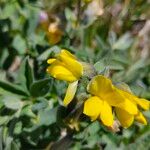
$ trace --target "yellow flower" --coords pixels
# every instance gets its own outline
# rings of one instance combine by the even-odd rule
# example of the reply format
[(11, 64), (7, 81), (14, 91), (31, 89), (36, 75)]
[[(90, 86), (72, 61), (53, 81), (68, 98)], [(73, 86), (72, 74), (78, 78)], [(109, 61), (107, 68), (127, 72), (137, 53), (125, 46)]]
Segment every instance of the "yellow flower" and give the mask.
[(69, 84), (64, 100), (64, 105), (66, 106), (70, 103), (74, 96), (75, 95), (78, 83), (78, 81), (82, 75), (83, 73), (83, 68), (81, 64), (76, 58), (76, 57), (69, 52), (70, 51), (65, 50), (61, 50), (61, 51), (56, 58), (48, 59), (47, 63), (51, 65), (47, 68), (47, 72), (52, 76), (57, 79), (62, 80), (69, 82)]
[(59, 42), (61, 40), (63, 33), (60, 28), (59, 28), (57, 23), (53, 22), (55, 23), (50, 23), (50, 24), (48, 28), (47, 37), (49, 41), (50, 44), (55, 44)]
[(39, 19), (41, 28), (46, 32), (46, 35), (49, 43), (51, 44), (55, 44), (61, 41), (62, 35), (63, 37), (63, 32), (60, 27), (60, 20), (59, 18), (55, 16), (55, 17), (51, 15), (47, 15), (49, 14), (43, 11), (41, 11), (40, 14)]
[(84, 0), (85, 3), (88, 3), (92, 1), (93, 0)]
[[(117, 115), (119, 120), (123, 127), (127, 127), (131, 125), (132, 123), (134, 118), (138, 121), (143, 122), (145, 122), (144, 117), (139, 111), (137, 107), (137, 105), (141, 106), (143, 108), (148, 109), (149, 107), (149, 101), (145, 100), (139, 100), (138, 98), (131, 94), (119, 89), (115, 87), (109, 79), (101, 75), (97, 75), (99, 76), (94, 77), (90, 82), (87, 89), (90, 94), (92, 94), (92, 95), (89, 99), (85, 101), (83, 113), (87, 115), (93, 120), (100, 119), (103, 123), (104, 125), (108, 126), (112, 126), (114, 121), (113, 118), (112, 107), (115, 107), (115, 111)], [(129, 115), (133, 117), (129, 119)], [(134, 97), (134, 100), (131, 99)], [(129, 96), (130, 94), (130, 98)]]

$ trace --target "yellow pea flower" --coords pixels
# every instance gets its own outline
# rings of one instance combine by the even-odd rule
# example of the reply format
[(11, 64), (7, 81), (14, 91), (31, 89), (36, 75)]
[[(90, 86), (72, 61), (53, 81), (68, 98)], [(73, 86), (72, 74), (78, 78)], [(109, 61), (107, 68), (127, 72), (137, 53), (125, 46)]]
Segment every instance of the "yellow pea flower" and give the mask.
[(69, 85), (67, 90), (66, 93), (64, 100), (64, 105), (66, 106), (70, 103), (73, 98), (75, 94), (77, 89), (78, 81), (82, 75), (83, 73), (83, 68), (81, 64), (76, 58), (74, 55), (73, 55), (68, 51), (63, 49), (61, 51), (56, 58), (48, 59), (47, 63), (51, 65), (47, 68), (47, 72), (52, 76), (57, 79), (62, 80), (69, 82)]
[[(88, 92), (93, 95), (91, 97), (85, 101), (83, 113), (90, 117), (93, 120), (100, 119), (103, 123), (104, 125), (108, 126), (112, 126), (114, 121), (113, 122), (113, 118), (112, 107), (115, 107), (115, 111), (119, 120), (123, 127), (129, 127), (132, 123), (134, 119), (134, 117), (137, 121), (146, 123), (145, 122), (144, 117), (139, 111), (137, 105), (141, 106), (142, 108), (147, 109), (149, 108), (149, 101), (145, 100), (140, 100), (133, 95), (133, 96), (130, 94), (124, 91), (119, 89), (112, 84), (111, 80), (101, 75), (98, 75), (93, 78), (90, 82), (87, 88)], [(129, 119), (129, 116), (133, 116), (131, 117)], [(134, 100), (131, 99), (134, 97)]]

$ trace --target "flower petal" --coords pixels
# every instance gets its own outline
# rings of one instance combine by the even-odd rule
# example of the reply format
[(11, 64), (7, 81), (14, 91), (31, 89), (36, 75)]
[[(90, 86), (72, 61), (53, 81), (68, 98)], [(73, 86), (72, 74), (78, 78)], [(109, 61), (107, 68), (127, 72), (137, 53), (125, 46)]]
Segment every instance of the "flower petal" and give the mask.
[(127, 98), (132, 102), (138, 104), (139, 106), (145, 110), (148, 110), (150, 107), (150, 101), (149, 101), (145, 99), (139, 98), (130, 92), (118, 89), (120, 92), (121, 93), (123, 94), (121, 95), (125, 95), (123, 96)]
[(102, 97), (107, 94), (113, 91), (114, 88), (112, 84), (111, 80), (101, 75), (97, 75), (99, 76), (95, 76), (90, 82), (87, 88), (88, 92), (92, 94), (97, 96)]
[(119, 108), (115, 108), (116, 114), (119, 121), (124, 128), (127, 128), (132, 125), (132, 124), (134, 120), (134, 115), (129, 114), (129, 113), (124, 110)]
[(83, 68), (82, 64), (77, 61), (76, 58), (76, 57), (66, 50), (60, 50), (62, 51), (58, 54), (57, 59), (48, 59), (48, 64), (52, 64), (47, 68), (47, 72), (53, 76), (53, 77), (58, 79), (61, 80), (65, 80), (69, 82), (72, 82), (77, 80), (82, 76), (83, 72)]
[(96, 96), (92, 96), (94, 97), (91, 97), (85, 101), (84, 106), (84, 108), (83, 113), (88, 116), (91, 117), (92, 120), (96, 120), (100, 114), (101, 110), (103, 106), (103, 101)]
[(133, 99), (131, 102), (130, 97), (130, 96), (124, 94), (124, 91), (117, 89), (116, 90), (123, 98), (124, 96), (124, 101), (121, 103), (117, 103), (119, 104), (115, 107), (118, 107), (126, 111), (130, 114), (134, 115), (138, 113), (138, 109), (136, 103), (134, 103)]
[(108, 126), (112, 126), (113, 124), (113, 120), (112, 107), (105, 101), (103, 101), (103, 105), (101, 109), (100, 118), (102, 121), (104, 125)]
[(134, 100), (139, 106), (145, 110), (149, 110), (150, 108), (150, 101), (149, 101), (145, 99), (139, 98), (135, 98)]
[(55, 62), (50, 65), (47, 69), (47, 72), (55, 78), (61, 80), (63, 80), (71, 82), (75, 81), (78, 79), (72, 74), (73, 73), (62, 65), (64, 64), (60, 64), (62, 63), (56, 60)]
[(149, 101), (145, 99), (141, 99), (137, 97), (131, 93), (129, 93), (129, 92), (118, 89), (117, 89), (119, 93), (120, 91), (121, 96), (122, 95), (129, 100), (131, 101), (129, 102), (131, 102), (138, 105), (145, 110), (148, 110), (150, 107), (150, 102)]
[(64, 106), (66, 106), (71, 102), (75, 95), (77, 89), (78, 81), (76, 81), (74, 82), (69, 84), (68, 88), (67, 89), (65, 97), (63, 102), (64, 104)]
[(78, 62), (72, 54), (69, 54), (69, 52), (67, 52), (64, 50), (63, 49), (58, 57), (58, 58), (64, 65), (64, 67), (71, 71), (74, 76), (79, 79), (82, 75), (83, 73), (83, 68), (82, 64)]
[(63, 56), (69, 57), (73, 59), (76, 59), (76, 57), (68, 51), (64, 49), (62, 49), (60, 55), (65, 55)]
[(136, 120), (141, 123), (145, 125), (147, 125), (147, 121), (143, 114), (140, 112), (139, 111), (138, 115), (135, 116), (135, 120)]
[(49, 64), (51, 64), (55, 61), (57, 60), (55, 58), (51, 58), (47, 60), (48, 65)]

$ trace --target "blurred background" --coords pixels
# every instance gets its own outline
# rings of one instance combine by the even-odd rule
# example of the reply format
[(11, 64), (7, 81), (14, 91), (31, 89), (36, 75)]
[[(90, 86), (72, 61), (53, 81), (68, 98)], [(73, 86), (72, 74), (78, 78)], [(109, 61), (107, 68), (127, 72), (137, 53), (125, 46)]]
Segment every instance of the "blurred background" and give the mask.
[[(73, 53), (81, 60), (93, 64), (96, 70), (99, 74), (104, 72), (110, 76), (114, 82), (124, 82), (128, 84), (133, 92), (140, 97), (150, 99), (150, 0), (0, 0), (0, 149), (10, 150), (25, 149), (23, 150), (32, 149), (59, 149), (57, 150), (66, 149), (77, 150), (81, 149), (86, 150), (90, 149), (95, 150), (103, 149), (108, 150), (127, 149), (146, 150), (150, 150), (150, 125), (144, 126), (136, 123), (128, 129), (121, 129), (116, 134), (108, 130), (97, 121), (92, 123), (83, 116), (75, 120), (67, 119), (71, 116), (64, 117), (70, 112), (70, 108), (66, 109), (61, 106), (66, 87), (66, 83), (52, 80), (46, 72), (47, 63), (46, 62), (48, 58), (52, 57), (63, 48), (68, 50)], [(146, 117), (150, 120), (150, 112), (145, 112)]]

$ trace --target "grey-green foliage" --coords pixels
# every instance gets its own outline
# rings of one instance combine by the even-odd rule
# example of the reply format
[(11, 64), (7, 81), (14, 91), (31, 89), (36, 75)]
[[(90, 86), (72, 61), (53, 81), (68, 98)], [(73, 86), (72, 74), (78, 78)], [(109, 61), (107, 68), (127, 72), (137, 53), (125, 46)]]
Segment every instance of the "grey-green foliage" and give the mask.
[[(86, 0), (75, 0), (70, 1), (64, 0), (44, 0), (40, 1), (36, 0), (0, 0), (0, 149), (10, 149), (14, 150), (21, 149), (49, 149), (50, 146), (57, 148), (67, 148), (69, 144), (69, 149), (77, 150), (88, 149), (94, 150), (103, 149), (107, 150), (138, 149), (150, 149), (149, 144), (149, 132), (150, 130), (148, 126), (144, 127), (138, 124), (134, 124), (128, 129), (122, 129), (117, 133), (113, 133), (102, 125), (100, 121), (91, 122), (88, 117), (81, 113), (79, 120), (75, 118), (79, 126), (79, 132), (70, 127), (70, 119), (74, 119), (74, 114), (76, 117), (76, 108), (75, 104), (82, 99), (86, 100), (89, 95), (85, 89), (89, 80), (93, 76), (89, 76), (80, 80), (75, 99), (72, 102), (67, 108), (61, 107), (62, 103), (68, 84), (63, 81), (57, 81), (51, 77), (46, 73), (47, 63), (47, 59), (57, 56), (61, 49), (66, 49), (73, 53), (80, 61), (84, 61), (93, 65), (97, 73), (105, 75), (110, 77), (114, 83), (126, 82), (130, 87), (133, 93), (142, 98), (150, 99), (150, 68), (149, 37), (146, 26), (148, 22), (149, 12), (149, 6), (147, 1), (137, 0), (128, 1), (108, 0), (103, 0), (104, 5), (100, 8), (96, 9), (92, 8), (87, 11), (87, 7), (94, 7)], [(57, 17), (60, 29), (64, 32), (61, 41), (54, 45), (48, 43), (47, 36), (47, 31), (43, 30), (41, 25), (39, 16), (41, 11), (47, 12), (50, 20), (54, 21)], [(145, 115), (150, 122), (150, 114), (146, 112)], [(87, 15), (89, 12), (96, 16)], [(88, 74), (91, 74), (89, 67)], [(100, 5), (94, 5), (95, 8)], [(102, 14), (98, 15), (100, 10)], [(98, 1), (93, 0), (91, 2)]]
[(139, 150), (143, 149), (148, 150), (150, 149), (150, 145), (149, 141), (150, 137), (150, 133), (148, 130), (147, 132), (137, 138), (134, 142), (135, 143), (129, 144), (130, 145), (125, 148), (128, 148), (130, 150), (134, 149)]

